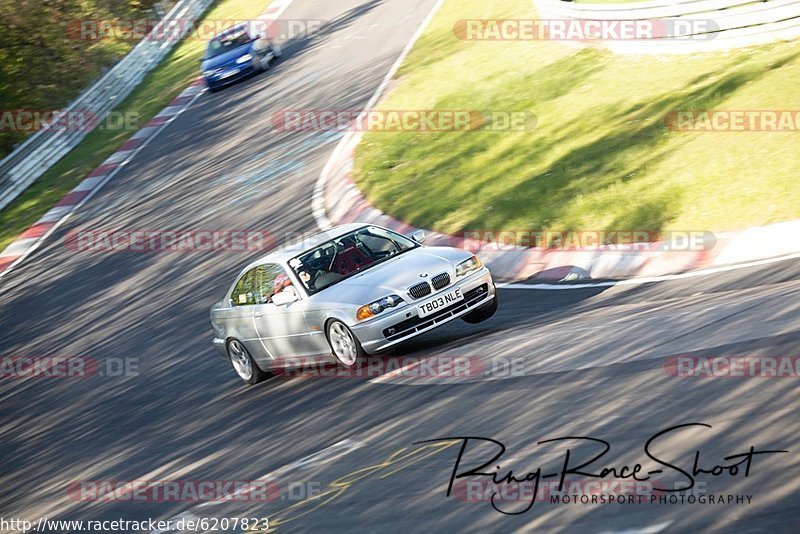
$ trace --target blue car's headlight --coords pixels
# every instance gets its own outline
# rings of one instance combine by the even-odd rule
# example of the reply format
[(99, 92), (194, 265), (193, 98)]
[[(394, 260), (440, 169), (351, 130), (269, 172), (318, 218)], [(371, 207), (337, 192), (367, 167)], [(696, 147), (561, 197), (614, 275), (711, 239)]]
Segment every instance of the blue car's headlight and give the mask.
[(472, 257), (460, 263), (456, 267), (456, 276), (459, 277), (464, 275), (470, 272), (480, 269), (483, 265), (479, 258), (473, 255)]
[(399, 295), (390, 295), (379, 300), (363, 306), (357, 310), (357, 319), (362, 320), (367, 319), (376, 315), (388, 308), (396, 306), (404, 301)]
[(203, 71), (203, 73), (204, 76), (209, 77), (214, 75), (218, 72), (215, 70), (207, 70)]
[(241, 64), (252, 60), (253, 56), (252, 55), (248, 53), (238, 58), (236, 61), (237, 64)]

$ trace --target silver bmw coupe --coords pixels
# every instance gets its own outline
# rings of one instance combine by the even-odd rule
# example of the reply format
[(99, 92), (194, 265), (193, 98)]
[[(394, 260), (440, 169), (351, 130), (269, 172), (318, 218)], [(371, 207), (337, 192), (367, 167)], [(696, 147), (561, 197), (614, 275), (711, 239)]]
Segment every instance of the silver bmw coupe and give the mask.
[(470, 323), (478, 323), (491, 317), (497, 309), (497, 296), (490, 272), (475, 255), (459, 248), (423, 246), (425, 234), (419, 230), (409, 238), (381, 227), (354, 223), (337, 227), (272, 252), (249, 265), (241, 272), (222, 300), (211, 307), (211, 319), (214, 335), (213, 343), (245, 383), (255, 384), (267, 377), (270, 369), (291, 358), (317, 356), (330, 357), (346, 368), (356, 368), (360, 357), (383, 352), (393, 346), (458, 318)]

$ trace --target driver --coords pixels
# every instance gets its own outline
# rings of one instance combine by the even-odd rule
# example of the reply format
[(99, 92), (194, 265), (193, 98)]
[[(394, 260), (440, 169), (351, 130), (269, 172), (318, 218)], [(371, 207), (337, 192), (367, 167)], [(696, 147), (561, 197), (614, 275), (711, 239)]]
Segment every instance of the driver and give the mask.
[(310, 288), (311, 276), (308, 272), (304, 271), (299, 271), (298, 275), (301, 281), (305, 286), (306, 288)]

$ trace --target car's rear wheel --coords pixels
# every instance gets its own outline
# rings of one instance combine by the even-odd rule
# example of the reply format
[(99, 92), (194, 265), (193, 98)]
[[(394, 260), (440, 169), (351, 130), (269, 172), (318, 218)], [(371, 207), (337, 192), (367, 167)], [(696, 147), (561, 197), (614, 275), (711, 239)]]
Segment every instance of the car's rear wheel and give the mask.
[(236, 339), (231, 339), (227, 344), (227, 350), (230, 362), (237, 375), (246, 383), (250, 385), (258, 384), (269, 375), (260, 369), (242, 343)]
[(489, 319), (494, 315), (498, 307), (498, 297), (496, 291), (492, 302), (485, 305), (461, 317), (465, 322), (473, 324), (479, 323)]
[(363, 357), (365, 353), (359, 341), (349, 328), (343, 322), (336, 320), (331, 320), (327, 326), (327, 337), (331, 350), (332, 356), (336, 359), (339, 364), (348, 369), (352, 369), (356, 367), (359, 358)]

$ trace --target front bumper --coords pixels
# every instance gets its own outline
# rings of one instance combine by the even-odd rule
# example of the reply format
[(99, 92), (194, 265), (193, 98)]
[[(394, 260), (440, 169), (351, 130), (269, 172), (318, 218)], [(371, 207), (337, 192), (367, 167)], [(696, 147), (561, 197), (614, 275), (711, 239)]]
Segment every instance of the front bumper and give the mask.
[[(252, 63), (248, 61), (247, 63), (236, 65), (235, 67), (227, 68), (222, 72), (209, 76), (204, 76), (204, 80), (209, 88), (214, 89), (226, 86), (253, 75), (257, 72)], [(237, 70), (234, 74), (222, 77), (222, 75), (232, 71)]]
[[(366, 352), (371, 353), (380, 351), (434, 329), (448, 322), (490, 303), (495, 296), (495, 289), (489, 269), (485, 268), (422, 299), (413, 301), (399, 309), (390, 313), (351, 327)], [(441, 295), (454, 290), (459, 287), (465, 299), (443, 309), (421, 319), (417, 314), (417, 306), (435, 299)]]

